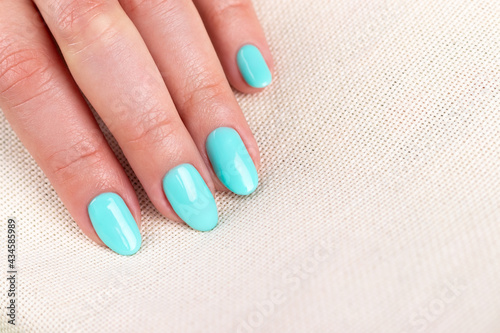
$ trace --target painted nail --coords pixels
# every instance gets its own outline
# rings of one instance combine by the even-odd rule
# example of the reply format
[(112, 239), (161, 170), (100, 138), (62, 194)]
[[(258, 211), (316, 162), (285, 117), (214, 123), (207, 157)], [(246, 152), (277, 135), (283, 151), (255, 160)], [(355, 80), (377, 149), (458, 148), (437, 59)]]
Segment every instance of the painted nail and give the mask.
[(261, 53), (258, 48), (253, 45), (248, 44), (244, 46), (238, 51), (237, 58), (237, 63), (240, 71), (247, 84), (255, 88), (263, 88), (269, 85), (272, 80), (272, 76), (268, 66)]
[(88, 211), (90, 219), (95, 230), (100, 239), (112, 250), (121, 255), (131, 255), (136, 253), (141, 246), (141, 236), (137, 225), (130, 211), (121, 197), (115, 193), (108, 192), (100, 194), (91, 201), (88, 207)]
[(216, 204), (213, 196), (205, 182), (195, 167), (190, 164), (181, 164), (170, 170), (165, 176), (163, 180), (163, 188), (167, 198), (177, 215), (192, 228), (201, 231), (207, 231), (211, 230), (217, 225), (218, 219), (218, 213)]
[(221, 182), (231, 191), (240, 195), (248, 195), (255, 191), (258, 184), (258, 175), (254, 164), (241, 138), (236, 130), (226, 127), (220, 127), (211, 132), (208, 137), (206, 143), (207, 153), (215, 173)]

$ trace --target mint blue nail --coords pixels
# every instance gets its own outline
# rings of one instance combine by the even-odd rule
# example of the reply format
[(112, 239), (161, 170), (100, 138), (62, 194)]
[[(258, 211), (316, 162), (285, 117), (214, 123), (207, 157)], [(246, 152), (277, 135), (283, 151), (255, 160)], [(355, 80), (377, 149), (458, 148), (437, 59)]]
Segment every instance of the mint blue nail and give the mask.
[(238, 51), (237, 58), (237, 63), (240, 71), (247, 84), (253, 87), (258, 88), (263, 88), (269, 85), (272, 80), (272, 76), (268, 66), (261, 53), (258, 48), (253, 45), (248, 44), (244, 46)]
[(163, 180), (163, 188), (167, 198), (177, 215), (192, 228), (201, 231), (208, 231), (214, 228), (218, 222), (218, 213), (216, 204), (213, 196), (205, 182), (195, 167), (190, 164), (181, 164), (170, 170), (165, 176)]
[(258, 175), (254, 164), (241, 138), (236, 130), (226, 127), (220, 127), (211, 132), (208, 137), (206, 143), (207, 153), (215, 173), (221, 182), (231, 191), (240, 195), (247, 195), (253, 193), (258, 184)]
[(121, 255), (131, 255), (136, 253), (139, 249), (141, 245), (141, 236), (137, 225), (130, 211), (121, 197), (114, 193), (109, 192), (100, 194), (91, 201), (88, 207), (88, 211), (90, 219), (95, 230), (100, 239), (112, 250)]

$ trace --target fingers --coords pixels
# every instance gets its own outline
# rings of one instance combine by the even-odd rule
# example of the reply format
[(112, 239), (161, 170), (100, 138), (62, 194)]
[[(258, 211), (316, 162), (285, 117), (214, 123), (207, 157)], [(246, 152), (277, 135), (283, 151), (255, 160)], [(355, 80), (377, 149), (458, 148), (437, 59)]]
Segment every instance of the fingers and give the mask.
[(17, 134), (49, 179), (70, 213), (85, 234), (95, 241), (106, 245), (118, 253), (128, 255), (137, 252), (141, 244), (141, 237), (139, 232), (140, 216), (139, 204), (129, 180), (106, 142), (90, 111), (59, 56), (52, 41), (31, 1), (25, 0), (2, 2), (0, 13), (0, 106)]
[(140, 35), (117, 1), (109, 0), (76, 1), (70, 0), (34, 0), (57, 42), (75, 80), (115, 137), (153, 203), (161, 213), (172, 219), (183, 220), (195, 229), (204, 231), (214, 228), (218, 219), (216, 206), (211, 190), (213, 185), (210, 175), (193, 141), (178, 114), (159, 71)]
[(248, 93), (258, 92), (271, 83), (274, 69), (272, 57), (263, 31), (250, 0), (193, 0), (205, 24), (228, 79), (232, 86), (241, 92)]
[(256, 168), (260, 163), (258, 147), (242, 112), (226, 79), (222, 68), (201, 20), (192, 1), (153, 1), (121, 0), (121, 4), (140, 32), (161, 72), (184, 123), (190, 133), (216, 184), (218, 189), (227, 188), (235, 193), (244, 195), (252, 193), (257, 186), (258, 180)]

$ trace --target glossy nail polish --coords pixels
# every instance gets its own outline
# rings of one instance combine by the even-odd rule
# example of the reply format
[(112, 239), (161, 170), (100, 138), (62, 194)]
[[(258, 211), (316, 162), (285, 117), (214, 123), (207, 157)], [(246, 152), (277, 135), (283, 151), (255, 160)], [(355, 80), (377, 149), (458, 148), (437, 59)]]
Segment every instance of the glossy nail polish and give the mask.
[(208, 137), (206, 143), (207, 153), (215, 173), (221, 182), (231, 191), (240, 195), (248, 195), (255, 191), (258, 184), (258, 175), (254, 164), (240, 136), (236, 130), (228, 127), (220, 127), (211, 132)]
[(101, 193), (91, 201), (88, 207), (88, 213), (93, 226), (100, 239), (112, 250), (121, 255), (131, 255), (136, 253), (139, 249), (141, 245), (141, 236), (137, 225), (130, 211), (121, 197), (115, 193)]
[(165, 176), (163, 180), (163, 188), (167, 198), (177, 215), (192, 228), (201, 231), (208, 231), (214, 228), (218, 222), (218, 213), (215, 201), (213, 196), (205, 182), (195, 167), (190, 164), (181, 164), (170, 170)]
[(272, 76), (266, 62), (258, 48), (253, 45), (249, 44), (244, 46), (238, 51), (237, 58), (237, 64), (242, 75), (247, 84), (255, 88), (263, 88), (269, 85), (272, 80)]

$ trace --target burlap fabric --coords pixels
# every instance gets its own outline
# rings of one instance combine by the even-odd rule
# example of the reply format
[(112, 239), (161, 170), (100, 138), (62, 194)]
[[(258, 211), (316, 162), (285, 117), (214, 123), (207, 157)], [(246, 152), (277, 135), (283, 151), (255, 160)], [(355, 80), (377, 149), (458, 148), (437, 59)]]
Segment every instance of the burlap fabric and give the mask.
[[(1, 245), (6, 248), (6, 217), (15, 216), (18, 222), (18, 326), (6, 325), (6, 283), (2, 284), (0, 326), (2, 332), (480, 332), (500, 332), (500, 2), (496, 0), (412, 0), (292, 0), (255, 0), (255, 5), (276, 59), (277, 79), (262, 95), (237, 96), (259, 143), (263, 161), (258, 190), (248, 198), (219, 193), (220, 225), (212, 232), (200, 233), (160, 217), (127, 167), (136, 187), (143, 213), (143, 247), (137, 255), (125, 258), (91, 242), (81, 233), (44, 176), (1, 115), (0, 122)], [(108, 136), (115, 151), (124, 160), (114, 141)], [(0, 267), (7, 272), (7, 263), (4, 255)]]

